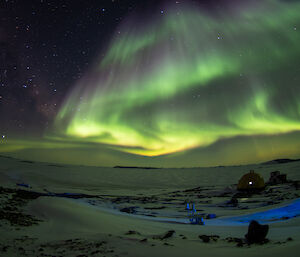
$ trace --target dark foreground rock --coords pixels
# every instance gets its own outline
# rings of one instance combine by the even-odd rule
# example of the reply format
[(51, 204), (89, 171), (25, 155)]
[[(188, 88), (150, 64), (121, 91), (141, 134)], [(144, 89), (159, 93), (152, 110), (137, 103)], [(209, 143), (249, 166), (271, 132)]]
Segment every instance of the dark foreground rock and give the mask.
[(219, 240), (217, 239), (221, 238), (217, 235), (199, 235), (199, 238), (205, 243), (210, 243), (208, 242), (213, 241), (215, 242)]
[(129, 231), (124, 234), (126, 235), (142, 235), (138, 232), (133, 230), (129, 230)]
[(39, 193), (23, 190), (7, 188), (0, 187), (0, 197), (1, 201), (0, 208), (0, 222), (4, 222), (16, 227), (23, 226), (29, 226), (38, 224), (41, 220), (38, 219), (31, 215), (25, 213), (23, 207), (31, 200), (37, 199), (40, 195)]
[(245, 243), (246, 245), (245, 239), (241, 238), (232, 237), (228, 237), (224, 239), (226, 240), (224, 241), (227, 241), (229, 243), (236, 243), (236, 246), (239, 247), (243, 247), (244, 245)]
[(174, 230), (169, 230), (171, 231), (166, 232), (166, 234), (161, 237), (162, 240), (165, 239), (172, 237), (175, 232)]
[(138, 207), (126, 207), (119, 210), (122, 212), (124, 212), (130, 214), (135, 214), (136, 212), (136, 208)]
[(168, 231), (162, 235), (157, 235), (152, 237), (152, 239), (157, 239), (164, 240), (172, 237), (175, 233), (175, 231), (173, 230), (169, 230), (171, 231)]
[(253, 220), (249, 223), (248, 232), (245, 236), (249, 244), (258, 243), (264, 243), (269, 240), (266, 239), (267, 232), (268, 234), (269, 226), (267, 225), (260, 225), (257, 221)]

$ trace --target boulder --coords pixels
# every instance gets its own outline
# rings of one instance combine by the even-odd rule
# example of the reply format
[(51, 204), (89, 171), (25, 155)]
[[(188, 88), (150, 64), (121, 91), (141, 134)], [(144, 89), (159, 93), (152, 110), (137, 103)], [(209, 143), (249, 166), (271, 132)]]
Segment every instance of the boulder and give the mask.
[(267, 241), (266, 238), (267, 232), (268, 234), (269, 226), (267, 225), (262, 225), (257, 222), (258, 221), (252, 220), (249, 225), (248, 230), (248, 232), (245, 236), (249, 244), (256, 243), (263, 243)]

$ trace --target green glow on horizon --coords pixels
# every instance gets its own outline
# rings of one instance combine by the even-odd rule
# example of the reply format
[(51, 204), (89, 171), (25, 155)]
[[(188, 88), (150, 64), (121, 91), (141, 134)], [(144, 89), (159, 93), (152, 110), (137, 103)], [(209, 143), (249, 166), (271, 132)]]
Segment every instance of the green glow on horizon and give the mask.
[[(216, 18), (200, 10), (187, 8), (179, 13), (173, 8), (164, 16), (153, 20), (145, 27), (132, 29), (132, 25), (123, 25), (121, 34), (116, 36), (112, 41), (106, 55), (90, 74), (78, 82), (76, 86), (64, 103), (56, 118), (55, 129), (58, 135), (82, 141), (106, 144), (122, 151), (141, 155), (154, 156), (178, 152), (193, 148), (209, 146), (221, 139), (239, 136), (264, 135), (273, 135), (300, 130), (300, 96), (299, 83), (288, 75), (287, 71), (299, 68), (300, 48), (300, 4), (268, 0), (238, 10), (219, 13)], [(289, 97), (279, 97), (287, 92)]]

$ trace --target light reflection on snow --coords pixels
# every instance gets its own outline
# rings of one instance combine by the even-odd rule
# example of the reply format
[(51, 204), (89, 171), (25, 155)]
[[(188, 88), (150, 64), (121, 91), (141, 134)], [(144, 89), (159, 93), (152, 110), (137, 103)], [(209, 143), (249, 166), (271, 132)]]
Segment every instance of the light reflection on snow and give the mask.
[(282, 221), (300, 216), (300, 199), (297, 200), (285, 206), (264, 211), (238, 216), (220, 218), (215, 220), (216, 221), (208, 222), (212, 225), (216, 225), (220, 224), (226, 225), (227, 222), (229, 226), (230, 225), (247, 224), (252, 220), (255, 220), (263, 224)]
[[(300, 216), (300, 199), (297, 199), (289, 204), (281, 207), (275, 208), (269, 210), (242, 215), (237, 216), (225, 217), (210, 219), (205, 219), (205, 225), (220, 226), (234, 226), (247, 225), (252, 221), (250, 220), (255, 220), (262, 224), (264, 224), (283, 221)], [(83, 199), (80, 199), (81, 202), (88, 205), (100, 210), (112, 213), (118, 215), (123, 215), (128, 216), (155, 221), (162, 222), (174, 223), (185, 224), (191, 224), (188, 218), (157, 217), (153, 216), (153, 217), (137, 214), (129, 214), (121, 212), (116, 208), (111, 206), (107, 206), (105, 207), (98, 204), (93, 204), (93, 206), (87, 201)]]

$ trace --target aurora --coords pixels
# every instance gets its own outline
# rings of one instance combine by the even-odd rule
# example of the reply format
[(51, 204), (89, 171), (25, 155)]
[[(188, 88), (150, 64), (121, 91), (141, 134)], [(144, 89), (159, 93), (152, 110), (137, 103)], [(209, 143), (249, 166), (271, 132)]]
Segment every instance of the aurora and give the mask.
[[(32, 114), (34, 122), (28, 123), (28, 134), (9, 130), (18, 123), (13, 120), (7, 123), (7, 129), (2, 132), (0, 154), (29, 160), (82, 165), (105, 166), (198, 167), (249, 164), (284, 158), (300, 159), (300, 44), (300, 1), (272, 0), (254, 1), (226, 1), (218, 7), (219, 1), (203, 6), (206, 1), (177, 3), (170, 1), (156, 9), (152, 6), (149, 10), (137, 10), (124, 17), (113, 33), (109, 30), (109, 36), (94, 40), (99, 43), (99, 52), (95, 51), (89, 68), (76, 80), (70, 84), (69, 90), (51, 84), (53, 94), (58, 95), (59, 91), (65, 89), (63, 97), (44, 100), (47, 104), (38, 105), (36, 111), (47, 116), (44, 123), (40, 116), (30, 112), (23, 115), (29, 121)], [(34, 88), (27, 88), (40, 103), (45, 102)], [(69, 70), (59, 63), (59, 69)], [(18, 108), (11, 103), (8, 108)], [(93, 37), (91, 28), (89, 38)], [(31, 111), (32, 103), (28, 101)]]
[(187, 149), (209, 146), (221, 139), (240, 136), (273, 135), (300, 130), (300, 91), (296, 77), (299, 66), (300, 46), (299, 3), (288, 4), (270, 0), (220, 11), (212, 15), (200, 9), (191, 8), (187, 6), (178, 10), (174, 6), (170, 6), (167, 12), (141, 25), (135, 19), (123, 24), (109, 45), (105, 56), (99, 59), (95, 66), (75, 87), (65, 101), (55, 120), (56, 137), (70, 137), (80, 141), (101, 143), (125, 152), (149, 156), (154, 156), (183, 151)]

